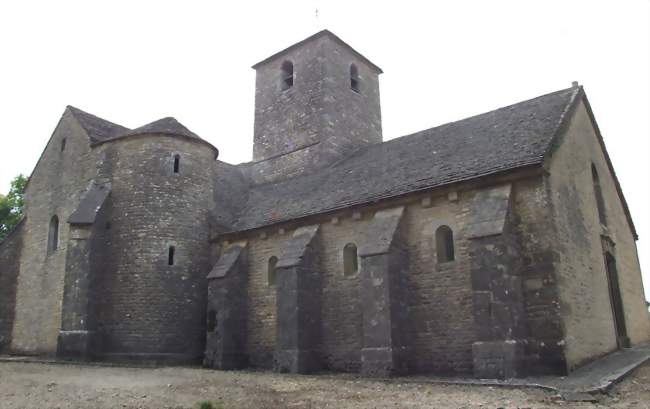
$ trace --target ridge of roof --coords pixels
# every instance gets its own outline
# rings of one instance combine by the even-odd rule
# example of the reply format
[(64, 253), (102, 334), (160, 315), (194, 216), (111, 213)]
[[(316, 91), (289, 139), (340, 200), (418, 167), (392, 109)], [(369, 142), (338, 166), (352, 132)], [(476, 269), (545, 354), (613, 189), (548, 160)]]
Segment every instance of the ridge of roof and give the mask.
[(325, 36), (329, 37), (341, 45), (349, 49), (354, 54), (374, 69), (380, 74), (383, 73), (383, 70), (367, 58), (329, 30), (324, 29), (282, 50), (277, 52), (266, 58), (254, 64), (251, 68), (256, 69), (260, 66), (292, 50), (318, 38)]
[[(576, 91), (569, 102), (570, 104), (578, 93), (574, 87), (570, 87), (532, 98), (524, 100), (505, 106), (450, 122), (445, 123), (404, 135), (396, 137), (381, 143), (367, 146), (363, 149), (357, 151), (352, 155), (380, 146), (384, 146), (393, 142), (397, 143), (404, 138), (416, 137), (416, 136), (433, 132), (449, 126), (452, 126), (466, 121), (479, 119), (484, 116), (493, 115), (499, 112), (510, 110), (516, 108), (522, 104), (533, 103), (541, 99), (562, 94), (574, 90)], [(566, 113), (571, 105), (567, 105), (565, 111), (557, 123), (558, 129), (565, 116)]]
[[(251, 186), (249, 199), (233, 224), (232, 232), (243, 231), (321, 213), (477, 178), (519, 168), (541, 164), (549, 144), (565, 119), (567, 107), (571, 105), (580, 89), (576, 87), (570, 87), (453, 122), (448, 123), (360, 149), (341, 161), (319, 172), (277, 182)], [(286, 197), (302, 197), (300, 201), (287, 202)]]
[(104, 119), (89, 113), (73, 106), (68, 105), (67, 108), (87, 133), (90, 138), (95, 142), (104, 140), (113, 137), (119, 133), (128, 131), (129, 129), (123, 126)]

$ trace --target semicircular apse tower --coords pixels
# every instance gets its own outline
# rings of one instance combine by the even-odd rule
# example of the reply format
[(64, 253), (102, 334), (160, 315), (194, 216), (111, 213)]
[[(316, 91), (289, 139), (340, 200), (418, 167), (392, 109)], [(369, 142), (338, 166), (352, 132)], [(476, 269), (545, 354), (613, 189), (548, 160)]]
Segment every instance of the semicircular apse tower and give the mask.
[(99, 159), (97, 180), (111, 190), (102, 207), (101, 217), (94, 221), (94, 238), (89, 246), (102, 246), (90, 258), (92, 276), (89, 286), (87, 325), (91, 335), (88, 347), (95, 358), (111, 360), (139, 360), (159, 362), (199, 362), (203, 353), (204, 341), (206, 291), (205, 276), (210, 267), (209, 232), (214, 203), (213, 184), (218, 150), (170, 117), (99, 142), (95, 146)]

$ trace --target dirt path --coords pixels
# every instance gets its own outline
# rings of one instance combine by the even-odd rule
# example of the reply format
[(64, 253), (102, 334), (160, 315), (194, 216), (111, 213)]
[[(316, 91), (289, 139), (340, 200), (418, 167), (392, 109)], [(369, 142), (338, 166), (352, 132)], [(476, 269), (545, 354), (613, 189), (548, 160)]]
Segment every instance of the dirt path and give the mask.
[(200, 401), (210, 400), (218, 408), (228, 409), (241, 408), (291, 408), (295, 409), (346, 408), (420, 408), (487, 409), (591, 408), (639, 408), (650, 409), (650, 364), (641, 367), (597, 403), (568, 403), (557, 399), (553, 393), (532, 389), (516, 389), (478, 386), (434, 385), (371, 381), (344, 375), (323, 377), (286, 375), (262, 372), (228, 372), (183, 368), (165, 368), (153, 369), (16, 363), (0, 362), (0, 409), (19, 408), (131, 408), (162, 409), (197, 408)]

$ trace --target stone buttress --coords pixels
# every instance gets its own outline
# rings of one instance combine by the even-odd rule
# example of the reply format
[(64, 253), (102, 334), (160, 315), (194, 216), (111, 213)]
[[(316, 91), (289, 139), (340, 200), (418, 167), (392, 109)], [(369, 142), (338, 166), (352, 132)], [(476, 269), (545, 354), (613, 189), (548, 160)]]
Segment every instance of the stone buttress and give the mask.
[(206, 347), (203, 366), (218, 369), (237, 369), (246, 367), (248, 362), (244, 350), (246, 335), (246, 280), (248, 275), (246, 258), (247, 250), (247, 242), (238, 242), (230, 245), (224, 250), (220, 258), (207, 277), (208, 281), (208, 298), (206, 334)]
[(509, 229), (509, 217), (512, 185), (505, 185), (478, 191), (472, 204), (471, 218), (465, 230), (466, 237), (469, 241), (469, 251), (471, 259), (471, 276), (473, 295), (473, 305), (476, 340), (472, 347), (475, 376), (482, 378), (504, 378), (519, 377), (524, 375), (526, 327), (521, 271), (521, 257), (516, 239)]
[(362, 310), (363, 331), (361, 357), (361, 373), (365, 376), (385, 376), (408, 373), (410, 369), (410, 360), (409, 331), (410, 327), (406, 301), (405, 275), (408, 270), (408, 256), (399, 232), (400, 223), (404, 211), (402, 207), (377, 212), (366, 229), (364, 242), (359, 251), (361, 262), (361, 287), (360, 306)]
[(280, 372), (307, 373), (322, 369), (318, 351), (321, 341), (321, 276), (319, 224), (296, 229), (276, 265), (276, 306), (277, 328), (276, 336), (275, 369)]
[(76, 209), (71, 215), (68, 221), (70, 225), (70, 237), (67, 249), (65, 268), (64, 289), (62, 305), (62, 317), (57, 346), (57, 356), (64, 358), (91, 359), (99, 349), (97, 345), (100, 337), (95, 336), (95, 318), (93, 301), (95, 262), (96, 252), (93, 251), (98, 216), (111, 190), (111, 183), (99, 183), (93, 182)]

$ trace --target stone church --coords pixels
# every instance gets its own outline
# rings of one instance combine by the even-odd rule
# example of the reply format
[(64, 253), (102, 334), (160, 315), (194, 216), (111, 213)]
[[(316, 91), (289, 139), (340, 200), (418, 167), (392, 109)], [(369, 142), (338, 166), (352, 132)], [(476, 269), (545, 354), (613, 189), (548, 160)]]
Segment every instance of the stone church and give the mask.
[(383, 142), (379, 92), (380, 68), (326, 29), (255, 64), (256, 76), (253, 160), (236, 166), (218, 160), (218, 149), (170, 117), (131, 130), (70, 106), (66, 108), (29, 179), (25, 194), (25, 218), (0, 245), (0, 347), (5, 354), (54, 355), (64, 358), (173, 364), (193, 363), (220, 369), (254, 367), (293, 372), (348, 371), (370, 376), (422, 373), (504, 377), (565, 373), (603, 354), (649, 340), (650, 329), (631, 216), (583, 88), (577, 85), (459, 121)]

